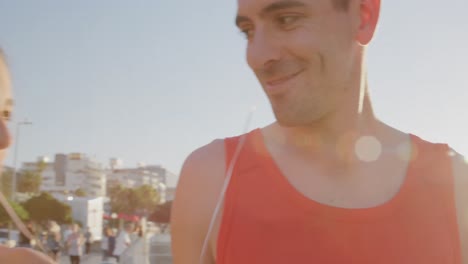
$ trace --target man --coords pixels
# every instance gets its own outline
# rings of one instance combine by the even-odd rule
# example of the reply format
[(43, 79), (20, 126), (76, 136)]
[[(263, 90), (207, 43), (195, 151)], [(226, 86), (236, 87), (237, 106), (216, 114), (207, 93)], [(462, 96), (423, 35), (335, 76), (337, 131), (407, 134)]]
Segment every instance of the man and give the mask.
[[(10, 145), (11, 141), (10, 135), (7, 126), (7, 122), (11, 115), (13, 104), (13, 98), (11, 92), (9, 72), (8, 71), (3, 53), (0, 49), (0, 164), (3, 164), (3, 160), (7, 149)], [(10, 249), (0, 245), (0, 263), (29, 263), (42, 264), (53, 263), (53, 261), (43, 254), (42, 254), (31, 249), (21, 248)], [(1, 200), (6, 201), (0, 192)]]
[(114, 257), (117, 259), (117, 262), (120, 262), (120, 257), (123, 252), (131, 245), (131, 241), (130, 236), (134, 229), (134, 227), (132, 223), (126, 223), (123, 231), (122, 229), (121, 231), (116, 239), (115, 246), (115, 248), (113, 252)]
[(87, 229), (84, 235), (85, 239), (85, 254), (89, 254), (90, 252), (90, 250), (92, 242), (92, 234), (90, 230), (90, 227), (87, 227)]
[(192, 153), (186, 160), (182, 169), (172, 213), (172, 244), (174, 264), (197, 263), (360, 263), (425, 263), (438, 264), (447, 263), (468, 264), (468, 168), (463, 158), (443, 144), (433, 144), (389, 126), (375, 118), (368, 92), (365, 62), (366, 47), (372, 40), (379, 18), (380, 0), (238, 0), (237, 25), (247, 38), (247, 60), (269, 99), (277, 122), (238, 137), (216, 140)]
[(71, 223), (70, 225), (66, 225), (66, 227), (63, 235), (64, 239), (64, 241), (67, 241), (68, 240), (68, 236), (73, 233), (72, 227)]
[(67, 248), (70, 261), (71, 264), (78, 264), (80, 263), (83, 252), (84, 237), (82, 233), (78, 224), (74, 223), (71, 227), (72, 228), (72, 232), (68, 237), (66, 243)]

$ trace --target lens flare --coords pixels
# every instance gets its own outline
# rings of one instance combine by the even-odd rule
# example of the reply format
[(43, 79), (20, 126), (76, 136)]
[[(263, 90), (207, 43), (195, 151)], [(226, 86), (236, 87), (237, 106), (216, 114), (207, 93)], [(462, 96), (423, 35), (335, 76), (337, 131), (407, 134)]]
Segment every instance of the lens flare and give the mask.
[(411, 156), (415, 154), (415, 151), (413, 151), (413, 147), (415, 147), (411, 144), (410, 144), (403, 143), (399, 144), (396, 150), (397, 157), (401, 160), (404, 161), (409, 161), (414, 159), (415, 158)]
[(362, 136), (356, 141), (355, 148), (355, 152), (357, 156), (361, 161), (368, 162), (372, 162), (378, 160), (382, 153), (382, 146), (379, 140), (373, 136)]

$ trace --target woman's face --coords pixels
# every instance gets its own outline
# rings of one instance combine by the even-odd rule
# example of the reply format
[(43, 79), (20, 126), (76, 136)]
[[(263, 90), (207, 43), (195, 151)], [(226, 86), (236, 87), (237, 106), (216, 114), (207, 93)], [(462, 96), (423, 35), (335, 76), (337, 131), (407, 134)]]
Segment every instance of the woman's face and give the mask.
[(9, 72), (5, 61), (2, 55), (0, 53), (0, 168), (3, 167), (3, 162), (6, 150), (10, 145), (11, 141), (11, 137), (7, 126), (7, 122), (11, 116), (13, 105), (13, 101), (11, 89), (11, 85)]

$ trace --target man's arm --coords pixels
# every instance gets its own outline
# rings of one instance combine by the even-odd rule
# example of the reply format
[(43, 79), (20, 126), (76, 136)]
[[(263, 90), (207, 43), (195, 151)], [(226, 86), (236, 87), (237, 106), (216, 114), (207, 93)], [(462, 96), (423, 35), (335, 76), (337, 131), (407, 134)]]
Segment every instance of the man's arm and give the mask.
[(124, 238), (125, 244), (128, 248), (130, 246), (132, 241), (129, 234), (127, 233), (126, 232)]
[[(207, 231), (223, 185), (225, 164), (224, 159), (224, 142), (221, 140), (216, 140), (211, 143), (193, 152), (186, 160), (183, 166), (176, 192), (171, 215), (172, 245), (174, 264), (196, 264), (200, 263), (200, 256)], [(205, 253), (205, 257), (202, 263), (207, 264), (215, 263), (213, 250), (210, 245)]]
[(455, 182), (455, 187), (456, 205), (460, 238), (461, 239), (462, 261), (463, 264), (468, 264), (468, 164), (466, 159), (462, 156), (457, 154), (453, 158), (453, 167)]

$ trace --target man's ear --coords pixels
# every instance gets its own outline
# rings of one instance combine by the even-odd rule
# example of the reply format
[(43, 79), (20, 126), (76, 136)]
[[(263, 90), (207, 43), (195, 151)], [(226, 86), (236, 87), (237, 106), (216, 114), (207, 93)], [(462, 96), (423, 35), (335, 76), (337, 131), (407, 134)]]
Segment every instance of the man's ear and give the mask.
[(380, 8), (381, 0), (356, 0), (361, 3), (359, 3), (359, 14), (360, 22), (357, 34), (357, 40), (360, 44), (364, 46), (369, 44), (373, 37), (376, 30), (379, 19), (380, 12)]

